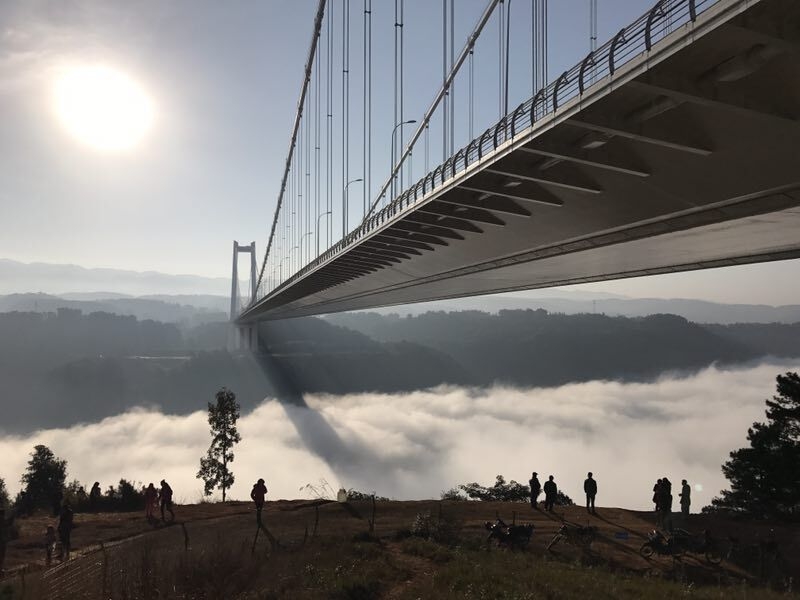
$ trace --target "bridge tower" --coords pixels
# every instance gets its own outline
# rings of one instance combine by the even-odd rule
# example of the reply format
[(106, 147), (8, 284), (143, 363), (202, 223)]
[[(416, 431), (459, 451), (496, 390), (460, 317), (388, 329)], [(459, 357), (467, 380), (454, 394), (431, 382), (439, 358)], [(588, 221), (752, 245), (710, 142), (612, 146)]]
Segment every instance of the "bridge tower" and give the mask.
[(258, 350), (257, 325), (239, 325), (235, 323), (241, 309), (238, 270), (238, 260), (240, 252), (250, 254), (250, 292), (248, 300), (248, 304), (254, 301), (257, 295), (256, 264), (256, 246), (254, 241), (249, 245), (240, 245), (237, 241), (233, 241), (232, 279), (230, 313), (231, 331), (229, 338), (229, 350)]

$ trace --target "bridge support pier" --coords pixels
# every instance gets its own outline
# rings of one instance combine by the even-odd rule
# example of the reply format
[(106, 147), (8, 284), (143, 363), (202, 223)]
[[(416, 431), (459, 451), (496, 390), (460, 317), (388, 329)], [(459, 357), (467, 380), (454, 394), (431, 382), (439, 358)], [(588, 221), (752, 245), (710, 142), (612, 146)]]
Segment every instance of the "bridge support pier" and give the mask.
[(233, 352), (240, 351), (247, 351), (254, 352), (258, 351), (258, 329), (256, 324), (250, 325), (241, 325), (232, 323), (229, 338), (228, 349)]

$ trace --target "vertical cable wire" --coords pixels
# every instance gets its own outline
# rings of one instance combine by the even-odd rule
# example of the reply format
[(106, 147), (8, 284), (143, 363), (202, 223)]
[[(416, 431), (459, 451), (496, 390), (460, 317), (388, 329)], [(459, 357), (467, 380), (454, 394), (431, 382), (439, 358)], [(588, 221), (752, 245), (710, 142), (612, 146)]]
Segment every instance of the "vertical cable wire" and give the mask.
[[(451, 86), (449, 91), (450, 113), (450, 143), (448, 151), (448, 157), (454, 153), (455, 143), (455, 115), (456, 111), (455, 102), (455, 80)], [(455, 5), (454, 0), (450, 0), (450, 51), (449, 70), (452, 71), (455, 59), (455, 50), (454, 46), (455, 34)]]
[(368, 64), (367, 69), (369, 82), (367, 92), (367, 103), (368, 107), (367, 114), (367, 167), (364, 175), (366, 188), (366, 192), (363, 199), (364, 205), (364, 210), (362, 218), (366, 217), (366, 213), (368, 208), (369, 199), (371, 195), (372, 154), (371, 150), (372, 128), (372, 8), (372, 0), (368, 0), (369, 11), (367, 20), (369, 32), (368, 39), (368, 50), (367, 54)]
[(507, 0), (506, 15), (505, 48), (504, 98), (504, 105), (503, 116), (508, 115), (509, 109), (509, 76), (510, 54), (510, 33), (511, 11), (511, 4), (512, 0)]
[(505, 11), (505, 0), (500, 0), (498, 19), (498, 66), (497, 70), (498, 78), (498, 119), (502, 118), (503, 106), (503, 100), (502, 96), (503, 88), (503, 77), (504, 73), (503, 64), (503, 56), (504, 44), (503, 46)]
[[(442, 101), (443, 111), (443, 132), (442, 155), (442, 162), (447, 161), (448, 138), (449, 140), (448, 131), (449, 119), (448, 114), (449, 94), (449, 90), (445, 88), (444, 97)], [(448, 48), (447, 43), (447, 0), (442, 0), (443, 11), (442, 24), (443, 31), (442, 36), (443, 45), (442, 70), (442, 75), (443, 87), (447, 82), (447, 52)]]
[[(399, 96), (398, 100), (399, 108), (399, 123), (404, 123), (404, 0), (399, 0), (399, 5), (400, 9), (399, 14)], [(403, 151), (404, 145), (404, 129), (402, 124), (399, 128), (398, 152), (397, 157)], [(404, 161), (401, 161), (399, 175), (400, 189), (396, 190), (397, 194), (402, 193), (403, 187)]]
[(367, 185), (367, 114), (368, 110), (367, 105), (368, 75), (367, 61), (368, 35), (368, 0), (364, 0), (363, 21), (363, 41), (362, 48), (363, 52), (362, 73), (362, 156), (362, 206), (363, 204), (362, 218), (366, 211)]
[(314, 227), (315, 259), (319, 253), (315, 250), (319, 248), (319, 234), (318, 227), (321, 208), (321, 198), (320, 194), (321, 190), (321, 134), (320, 130), (321, 124), (321, 104), (320, 100), (321, 88), (321, 61), (318, 54), (315, 64), (315, 166), (315, 220)]
[(468, 70), (469, 74), (468, 93), (468, 114), (469, 136), (471, 142), (474, 138), (474, 49), (470, 49), (468, 61), (469, 61)]
[(341, 157), (342, 163), (342, 238), (346, 237), (347, 222), (346, 184), (348, 175), (347, 171), (348, 155), (347, 157), (348, 111), (347, 99), (348, 85), (348, 33), (349, 35), (348, 26), (349, 0), (343, 0), (342, 5), (342, 153)]
[(332, 57), (333, 53), (333, 41), (332, 30), (333, 0), (330, 0), (331, 4), (331, 9), (328, 14), (327, 31), (327, 51), (326, 60), (327, 64), (326, 83), (326, 201), (326, 249), (331, 246), (332, 228), (332, 199), (333, 143), (333, 111), (332, 107), (333, 89), (332, 81), (333, 65)]

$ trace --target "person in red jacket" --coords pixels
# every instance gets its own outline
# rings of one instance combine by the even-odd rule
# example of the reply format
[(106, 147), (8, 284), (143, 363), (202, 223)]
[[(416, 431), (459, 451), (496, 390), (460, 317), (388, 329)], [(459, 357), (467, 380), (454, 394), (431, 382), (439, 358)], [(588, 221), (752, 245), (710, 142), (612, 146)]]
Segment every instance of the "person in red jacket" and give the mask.
[(257, 513), (257, 523), (260, 527), (262, 524), (261, 514), (265, 503), (265, 498), (268, 491), (264, 479), (260, 478), (253, 487), (250, 497), (255, 502)]

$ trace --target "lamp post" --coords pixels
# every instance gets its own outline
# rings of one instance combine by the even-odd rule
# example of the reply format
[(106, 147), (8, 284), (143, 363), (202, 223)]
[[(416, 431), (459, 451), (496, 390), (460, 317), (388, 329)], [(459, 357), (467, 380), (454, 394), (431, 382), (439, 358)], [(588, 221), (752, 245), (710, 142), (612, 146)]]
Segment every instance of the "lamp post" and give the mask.
[(397, 124), (394, 128), (391, 135), (391, 159), (390, 172), (392, 177), (391, 190), (391, 196), (390, 201), (394, 199), (395, 195), (395, 185), (396, 173), (394, 173), (395, 167), (395, 135), (398, 129), (407, 124), (413, 124), (417, 122), (416, 120), (408, 120)]
[(327, 211), (317, 216), (316, 231), (317, 231), (316, 240), (317, 251), (316, 254), (319, 258), (320, 250), (320, 221), (322, 217), (331, 215), (333, 211)]
[(342, 239), (346, 236), (347, 231), (348, 211), (348, 200), (347, 195), (349, 186), (353, 183), (362, 182), (364, 178), (358, 178), (350, 181), (344, 186), (343, 195), (343, 232)]

